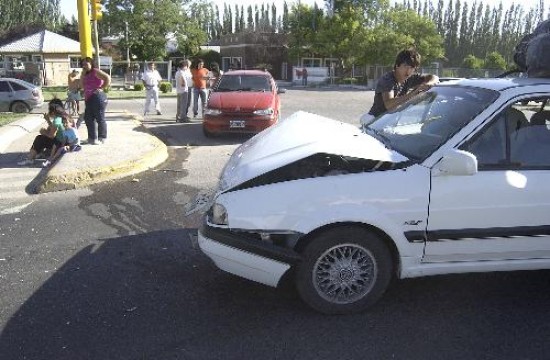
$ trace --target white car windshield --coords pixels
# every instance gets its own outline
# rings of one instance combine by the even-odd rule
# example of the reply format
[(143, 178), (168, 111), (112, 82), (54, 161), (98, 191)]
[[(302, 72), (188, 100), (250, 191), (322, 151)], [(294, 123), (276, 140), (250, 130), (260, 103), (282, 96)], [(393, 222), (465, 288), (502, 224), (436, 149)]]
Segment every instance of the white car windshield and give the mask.
[(364, 131), (381, 141), (388, 147), (399, 152), (412, 160), (421, 161), (426, 158), (458, 131), (491, 104), (499, 96), (498, 92), (486, 89), (455, 86), (436, 86), (429, 91), (413, 98), (409, 101), (375, 119), (365, 127)]

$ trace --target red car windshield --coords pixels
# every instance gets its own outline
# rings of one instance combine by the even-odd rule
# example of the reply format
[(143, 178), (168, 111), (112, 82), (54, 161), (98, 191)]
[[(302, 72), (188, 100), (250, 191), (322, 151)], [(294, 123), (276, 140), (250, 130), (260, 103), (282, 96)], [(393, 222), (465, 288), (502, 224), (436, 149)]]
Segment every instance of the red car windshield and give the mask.
[(264, 76), (254, 75), (223, 75), (214, 91), (217, 92), (242, 91), (270, 91), (272, 90), (270, 82), (268, 78)]

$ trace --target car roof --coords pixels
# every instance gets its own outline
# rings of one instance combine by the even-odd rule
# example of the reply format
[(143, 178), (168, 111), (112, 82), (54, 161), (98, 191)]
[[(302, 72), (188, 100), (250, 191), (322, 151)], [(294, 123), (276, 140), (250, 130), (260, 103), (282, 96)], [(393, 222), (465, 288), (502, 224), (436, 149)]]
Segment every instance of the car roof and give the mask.
[(18, 83), (27, 87), (29, 87), (33, 88), (38, 87), (38, 86), (26, 81), (20, 79), (14, 78), (8, 78), (0, 77), (0, 80), (6, 80)]
[(224, 75), (239, 76), (245, 76), (249, 75), (250, 76), (254, 75), (258, 76), (266, 76), (271, 77), (271, 75), (269, 72), (260, 70), (230, 70), (226, 72), (225, 71)]
[(521, 78), (467, 78), (454, 81), (444, 82), (443, 81), (442, 86), (453, 86), (457, 85), (483, 88), (498, 91), (525, 86), (543, 85), (550, 86), (550, 78), (531, 78), (523, 77)]

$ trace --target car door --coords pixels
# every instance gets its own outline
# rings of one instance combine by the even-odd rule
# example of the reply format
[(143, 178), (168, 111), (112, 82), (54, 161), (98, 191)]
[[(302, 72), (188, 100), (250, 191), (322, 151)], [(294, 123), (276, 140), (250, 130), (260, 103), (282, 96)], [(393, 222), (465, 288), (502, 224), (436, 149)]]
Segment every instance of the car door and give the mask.
[(0, 110), (1, 112), (5, 112), (9, 111), (9, 107), (12, 100), (12, 92), (8, 81), (0, 79)]
[(482, 129), (460, 149), (473, 153), (478, 159), (478, 172), (471, 176), (432, 176), (427, 237), (424, 260), (428, 262), (441, 262), (536, 259), (550, 265), (550, 123), (535, 125), (530, 122), (536, 109), (517, 103), (501, 112), (493, 121)]

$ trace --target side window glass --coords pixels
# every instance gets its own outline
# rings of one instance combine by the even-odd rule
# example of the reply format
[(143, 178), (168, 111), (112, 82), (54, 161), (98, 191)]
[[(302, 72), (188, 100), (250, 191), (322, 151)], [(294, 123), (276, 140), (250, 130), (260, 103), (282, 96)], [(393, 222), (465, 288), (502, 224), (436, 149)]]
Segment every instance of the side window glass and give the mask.
[(506, 116), (505, 114), (501, 114), (490, 124), (481, 130), (477, 137), (476, 137), (465, 146), (464, 145), (464, 150), (470, 152), (476, 156), (478, 161), (478, 165), (480, 170), (493, 168), (501, 166), (506, 162), (506, 128), (505, 124)]
[(24, 86), (14, 82), (10, 82), (11, 85), (14, 91), (28, 90), (28, 89), (24, 87)]
[(10, 90), (11, 90), (7, 81), (0, 81), (0, 93), (10, 92)]
[(515, 129), (511, 129), (510, 136), (510, 159), (514, 167), (527, 170), (532, 169), (550, 169), (550, 98), (538, 98), (523, 102), (524, 111), (528, 116), (528, 125)]

